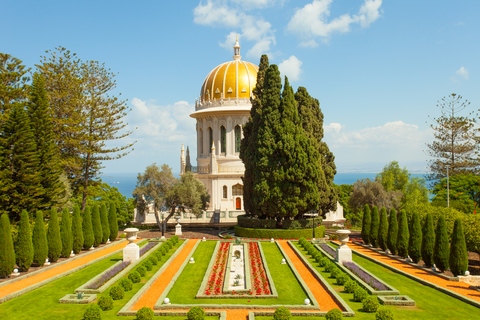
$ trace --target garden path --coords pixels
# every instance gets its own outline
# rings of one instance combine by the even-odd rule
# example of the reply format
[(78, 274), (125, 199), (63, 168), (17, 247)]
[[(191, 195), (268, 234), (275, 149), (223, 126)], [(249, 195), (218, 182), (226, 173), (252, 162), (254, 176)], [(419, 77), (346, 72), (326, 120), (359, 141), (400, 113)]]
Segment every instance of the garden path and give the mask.
[(347, 244), (352, 250), (356, 251), (388, 265), (426, 281), (454, 292), (475, 301), (480, 302), (480, 292), (474, 289), (468, 283), (451, 281), (440, 277), (425, 270), (385, 255), (372, 249), (361, 246), (361, 245), (351, 242)]
[(58, 278), (60, 276), (77, 269), (97, 260), (105, 257), (115, 252), (120, 250), (128, 244), (128, 241), (116, 241), (110, 245), (93, 250), (87, 253), (84, 253), (72, 259), (65, 260), (64, 262), (52, 265), (34, 274), (26, 275), (20, 278), (9, 281), (1, 286), (0, 295), (0, 300), (10, 295), (19, 295), (29, 287), (33, 286), (38, 287)]

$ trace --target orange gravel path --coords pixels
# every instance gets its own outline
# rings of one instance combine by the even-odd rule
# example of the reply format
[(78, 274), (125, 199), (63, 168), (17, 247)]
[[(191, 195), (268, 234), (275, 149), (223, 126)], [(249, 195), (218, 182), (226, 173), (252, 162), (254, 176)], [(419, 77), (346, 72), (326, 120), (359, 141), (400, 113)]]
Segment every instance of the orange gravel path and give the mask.
[(229, 309), (231, 310), (226, 310), (226, 319), (229, 320), (246, 320), (248, 317), (249, 310), (243, 309)]
[(469, 284), (462, 282), (450, 281), (442, 278), (427, 271), (387, 256), (369, 248), (366, 248), (360, 245), (353, 243), (349, 243), (348, 246), (353, 250), (363, 254), (383, 263), (394, 267), (402, 271), (449, 290), (457, 293), (473, 300), (480, 302), (480, 292), (470, 288)]
[(130, 310), (137, 311), (143, 307), (147, 307), (153, 309), (155, 304), (163, 292), (166, 288), (170, 281), (175, 275), (178, 271), (185, 260), (193, 249), (195, 245), (199, 240), (197, 239), (191, 239), (187, 241), (187, 242), (179, 253), (170, 263), (166, 268), (143, 294), (134, 304)]
[(279, 240), (278, 242), (284, 251), (291, 261), (294, 267), (308, 286), (310, 290), (319, 304), (321, 311), (328, 311), (334, 308), (339, 308), (337, 309), (342, 310), (342, 306), (337, 304), (328, 292), (321, 284), (313, 275), (308, 268), (307, 268), (289, 245), (287, 240)]
[(11, 294), (15, 293), (28, 287), (49, 279), (86, 264), (92, 260), (104, 258), (106, 256), (120, 250), (129, 243), (126, 241), (121, 241), (117, 243), (103, 248), (99, 248), (88, 253), (82, 255), (76, 259), (68, 260), (64, 263), (52, 266), (34, 275), (32, 275), (5, 285), (0, 288), (0, 299)]

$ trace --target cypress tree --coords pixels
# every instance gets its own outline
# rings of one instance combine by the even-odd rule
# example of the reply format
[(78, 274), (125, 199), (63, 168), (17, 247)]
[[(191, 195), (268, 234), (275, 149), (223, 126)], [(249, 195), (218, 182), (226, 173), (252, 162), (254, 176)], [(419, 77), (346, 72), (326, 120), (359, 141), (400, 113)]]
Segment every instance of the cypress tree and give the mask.
[(371, 221), (369, 237), (371, 243), (374, 248), (378, 247), (378, 243), (379, 223), (380, 221), (378, 208), (377, 206), (373, 206), (372, 214), (371, 217)]
[(435, 238), (434, 227), (433, 222), (433, 218), (431, 213), (427, 213), (424, 223), (422, 233), (423, 233), (422, 238), (422, 259), (426, 267), (432, 267), (433, 263), (433, 258)]
[(32, 232), (30, 226), (30, 220), (28, 212), (26, 210), (22, 210), (21, 216), (18, 228), (18, 234), (17, 239), (15, 245), (15, 249), (16, 263), (21, 271), (28, 271), (33, 261), (33, 253)]
[(403, 258), (406, 258), (408, 255), (409, 232), (407, 217), (406, 212), (405, 210), (401, 210), (400, 212), (398, 224), (397, 246), (398, 255)]
[(379, 229), (378, 236), (378, 243), (380, 247), (383, 251), (387, 250), (388, 229), (389, 225), (388, 224), (388, 218), (387, 211), (385, 207), (382, 207), (380, 217)]
[(413, 212), (410, 231), (408, 250), (408, 254), (414, 263), (418, 263), (421, 258), (422, 233), (420, 218), (418, 212)]
[(361, 234), (363, 241), (366, 245), (370, 244), (370, 238), (369, 240), (370, 234), (371, 218), (371, 214), (370, 207), (367, 203), (364, 207), (362, 223), (362, 227)]
[(2, 213), (0, 219), (0, 277), (3, 278), (8, 277), (12, 272), (15, 266), (15, 255), (12, 237), (9, 217), (6, 213)]
[(437, 224), (435, 241), (434, 250), (434, 262), (436, 267), (442, 272), (449, 269), (449, 258), (450, 252), (448, 234), (447, 232), (445, 219), (442, 214), (438, 220)]
[(397, 248), (398, 226), (398, 219), (396, 210), (392, 208), (390, 211), (389, 222), (388, 231), (387, 242), (387, 246), (392, 255), (396, 255), (397, 253)]
[(84, 240), (83, 245), (83, 249), (87, 250), (91, 248), (93, 245), (95, 240), (94, 237), (92, 222), (92, 218), (90, 206), (87, 206), (83, 212), (82, 224), (82, 228)]
[(109, 211), (109, 215), (108, 215), (110, 234), (109, 239), (112, 241), (116, 240), (118, 233), (118, 226), (117, 217), (116, 206), (114, 202), (110, 200)]
[(454, 276), (464, 275), (468, 268), (468, 253), (465, 240), (461, 219), (457, 218), (454, 223), (454, 228), (453, 228), (451, 244), (450, 248), (450, 252), (449, 263), (450, 269)]
[(45, 262), (48, 255), (48, 246), (45, 228), (45, 225), (43, 217), (43, 212), (39, 210), (36, 213), (35, 222), (33, 230), (32, 240), (34, 249), (33, 264), (37, 266), (44, 266)]
[(72, 249), (75, 254), (78, 254), (81, 250), (83, 246), (84, 240), (83, 233), (82, 220), (80, 212), (80, 208), (78, 206), (74, 206), (73, 212), (72, 223), (72, 239), (73, 237)]
[(68, 258), (70, 255), (73, 247), (72, 224), (70, 214), (67, 208), (64, 208), (62, 214), (60, 229), (62, 248), (61, 253), (61, 257)]
[(92, 215), (92, 225), (94, 236), (94, 247), (98, 247), (102, 242), (103, 237), (103, 233), (100, 215), (99, 209), (97, 204), (93, 204)]
[(110, 234), (110, 232), (108, 220), (108, 212), (105, 203), (102, 203), (101, 206), (100, 211), (100, 215), (102, 227), (102, 243), (106, 243), (108, 241)]
[(47, 234), (48, 252), (48, 257), (50, 262), (56, 262), (61, 255), (62, 247), (60, 228), (58, 220), (58, 216), (56, 208), (51, 208), (51, 212), (49, 221), (48, 226)]

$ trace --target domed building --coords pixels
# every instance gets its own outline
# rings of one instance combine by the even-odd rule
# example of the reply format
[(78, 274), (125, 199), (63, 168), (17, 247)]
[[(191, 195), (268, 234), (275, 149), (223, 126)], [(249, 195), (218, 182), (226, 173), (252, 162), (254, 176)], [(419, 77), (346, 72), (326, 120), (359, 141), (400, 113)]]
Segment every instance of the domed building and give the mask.
[(243, 125), (247, 122), (250, 114), (252, 92), (255, 86), (258, 69), (257, 65), (241, 60), (240, 47), (238, 39), (233, 47), (234, 51), (233, 60), (221, 64), (216, 67), (206, 76), (201, 88), (200, 96), (195, 105), (195, 111), (190, 116), (196, 120), (197, 144), (197, 166), (191, 166), (189, 153), (182, 148), (181, 159), (181, 174), (187, 171), (195, 173), (197, 178), (204, 183), (211, 197), (207, 216), (215, 211), (219, 214), (222, 221), (229, 220), (236, 221), (236, 216), (243, 213), (243, 184), (242, 179), (245, 168), (239, 156)]

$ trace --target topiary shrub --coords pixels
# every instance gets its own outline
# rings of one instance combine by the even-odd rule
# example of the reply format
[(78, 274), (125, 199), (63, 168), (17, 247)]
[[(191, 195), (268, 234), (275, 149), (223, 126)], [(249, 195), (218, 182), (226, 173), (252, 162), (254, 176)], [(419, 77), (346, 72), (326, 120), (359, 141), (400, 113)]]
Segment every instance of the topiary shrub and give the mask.
[(409, 231), (407, 218), (405, 210), (401, 210), (399, 217), (398, 224), (397, 244), (396, 242), (397, 250), (397, 252), (400, 257), (405, 258), (408, 256)]
[(133, 284), (131, 280), (127, 278), (123, 278), (120, 282), (120, 286), (122, 287), (125, 292), (130, 291), (132, 290), (133, 286)]
[(187, 319), (190, 320), (201, 320), (205, 319), (205, 311), (200, 307), (193, 307), (188, 311), (187, 315)]
[(368, 295), (366, 291), (366, 290), (359, 286), (357, 286), (354, 290), (353, 294), (353, 298), (355, 302), (362, 302)]
[(450, 269), (454, 276), (463, 275), (468, 269), (468, 253), (465, 240), (461, 219), (457, 218), (454, 223), (453, 231), (451, 239), (449, 262)]
[(109, 293), (113, 300), (119, 300), (123, 299), (124, 295), (124, 291), (122, 287), (118, 286), (114, 286), (110, 289)]
[(434, 248), (434, 262), (437, 268), (442, 272), (449, 269), (449, 258), (450, 252), (448, 235), (446, 225), (445, 218), (441, 215), (438, 220), (435, 235), (436, 235), (435, 239)]
[(103, 296), (99, 298), (98, 305), (99, 306), (101, 310), (105, 311), (112, 310), (113, 308), (113, 299), (109, 296)]
[(344, 285), (344, 291), (347, 293), (354, 293), (354, 291), (357, 286), (357, 284), (355, 280), (351, 279), (349, 280), (347, 280)]
[(330, 277), (332, 278), (336, 278), (341, 272), (341, 270), (334, 264), (332, 268), (330, 270)]
[(379, 306), (378, 298), (375, 296), (368, 296), (363, 300), (362, 305), (363, 303), (363, 311), (371, 313), (376, 312)]
[(91, 304), (85, 311), (83, 317), (84, 320), (100, 320), (101, 318), (101, 311), (100, 307), (96, 304)]
[(325, 316), (326, 320), (336, 320), (344, 318), (342, 313), (339, 309), (335, 308), (330, 310), (329, 310)]
[(149, 260), (154, 266), (158, 264), (158, 259), (153, 255), (149, 257)]
[(153, 310), (147, 307), (143, 307), (137, 311), (136, 316), (136, 320), (153, 320), (154, 318), (154, 314)]
[(157, 261), (161, 261), (162, 259), (162, 255), (160, 251), (156, 251), (154, 254), (157, 259)]
[(371, 244), (374, 248), (378, 247), (378, 240), (379, 224), (380, 220), (378, 208), (377, 206), (373, 206), (373, 208), (371, 214), (371, 221), (369, 233), (369, 239)]
[(370, 238), (369, 240), (370, 233), (371, 217), (371, 213), (370, 208), (368, 204), (365, 204), (363, 212), (361, 235), (362, 239), (365, 244), (370, 244)]
[(141, 280), (140, 274), (136, 271), (131, 272), (128, 276), (128, 280), (129, 278), (132, 282), (133, 283), (139, 283)]
[(151, 271), (153, 267), (153, 266), (152, 262), (150, 260), (146, 260), (143, 264), (143, 265), (147, 271)]
[(348, 275), (343, 272), (340, 272), (336, 277), (336, 283), (339, 285), (343, 285), (351, 278)]
[(162, 246), (159, 250), (163, 257), (167, 252), (167, 250), (165, 245), (162, 245)]
[(375, 315), (375, 319), (378, 320), (394, 320), (394, 317), (392, 312), (389, 308), (385, 307), (381, 306), (383, 307), (379, 307)]
[(331, 261), (326, 257), (323, 257), (319, 262), (319, 266), (321, 267), (325, 267), (325, 265), (329, 262)]
[(136, 270), (141, 277), (144, 277), (146, 274), (146, 270), (144, 266), (140, 266), (136, 268)]
[(335, 264), (329, 260), (324, 266), (324, 270), (327, 272), (330, 272), (335, 266)]
[(288, 320), (292, 317), (291, 316), (290, 310), (283, 306), (276, 309), (273, 315), (273, 319), (276, 320)]
[(420, 217), (418, 213), (414, 212), (412, 216), (411, 227), (409, 238), (408, 253), (410, 257), (414, 263), (418, 263), (420, 261), (421, 257), (422, 234), (422, 230), (421, 226)]

